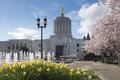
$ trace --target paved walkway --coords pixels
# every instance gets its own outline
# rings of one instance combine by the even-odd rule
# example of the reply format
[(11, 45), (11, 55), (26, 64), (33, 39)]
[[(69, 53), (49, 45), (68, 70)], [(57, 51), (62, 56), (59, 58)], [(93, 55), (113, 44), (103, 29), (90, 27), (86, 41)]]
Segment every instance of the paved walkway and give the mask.
[(77, 61), (75, 62), (67, 65), (75, 68), (81, 67), (86, 68), (87, 68), (87, 69), (95, 71), (103, 80), (120, 80), (120, 67), (119, 67), (115, 65), (109, 64), (105, 64), (97, 62), (87, 61)]

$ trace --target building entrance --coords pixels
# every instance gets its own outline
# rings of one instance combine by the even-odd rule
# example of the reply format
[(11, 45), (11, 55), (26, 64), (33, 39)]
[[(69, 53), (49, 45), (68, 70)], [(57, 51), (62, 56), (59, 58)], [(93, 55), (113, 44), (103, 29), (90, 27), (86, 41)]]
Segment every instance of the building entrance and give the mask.
[(63, 56), (64, 50), (64, 46), (62, 45), (56, 45), (56, 49), (54, 50), (56, 50), (55, 55), (55, 57), (60, 58), (58, 57)]

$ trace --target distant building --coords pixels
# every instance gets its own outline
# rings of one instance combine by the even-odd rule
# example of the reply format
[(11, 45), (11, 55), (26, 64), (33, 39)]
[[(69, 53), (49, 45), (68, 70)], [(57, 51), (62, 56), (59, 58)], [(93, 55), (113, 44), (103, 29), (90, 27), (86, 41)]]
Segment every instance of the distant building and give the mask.
[[(57, 17), (56, 18), (54, 21), (53, 32), (54, 30), (54, 35), (51, 35), (49, 39), (45, 39), (43, 42), (43, 50), (46, 55), (49, 52), (54, 52), (56, 57), (64, 56), (71, 57), (77, 57), (81, 59), (83, 59), (84, 53), (83, 55), (84, 49), (82, 47), (84, 44), (85, 39), (79, 39), (73, 38), (72, 34), (71, 25), (71, 19), (69, 17), (65, 17), (64, 15), (64, 11), (62, 7), (61, 11), (61, 15)], [(40, 40), (36, 40), (22, 39), (12, 39), (8, 41), (0, 41), (0, 51), (9, 51), (16, 52), (20, 50), (24, 50), (22, 49), (25, 48), (29, 51), (27, 52), (35, 52), (40, 51), (41, 47), (41, 42)], [(88, 37), (89, 39), (89, 36)]]

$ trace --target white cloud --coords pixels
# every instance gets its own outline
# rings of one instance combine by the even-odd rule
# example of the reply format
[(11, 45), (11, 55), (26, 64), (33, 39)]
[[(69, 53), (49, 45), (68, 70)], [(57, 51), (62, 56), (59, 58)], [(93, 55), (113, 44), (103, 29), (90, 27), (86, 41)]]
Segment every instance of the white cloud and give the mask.
[(36, 30), (25, 28), (20, 27), (12, 31), (8, 31), (8, 35), (9, 35), (15, 38), (16, 39), (35, 39), (40, 37), (40, 33), (39, 35), (40, 32)]
[(96, 21), (96, 20), (104, 15), (105, 15), (106, 9), (105, 7), (98, 6), (98, 3), (95, 3), (91, 5), (87, 4), (83, 5), (82, 7), (78, 12), (78, 16), (83, 19), (82, 20), (80, 23), (79, 33), (85, 33), (85, 34), (89, 32), (90, 32), (90, 30), (93, 25)]
[(73, 11), (75, 10), (71, 11), (64, 16), (66, 16), (72, 19), (73, 20), (79, 20), (80, 18), (78, 15), (78, 11)]
[(105, 15), (106, 9), (105, 7), (98, 6), (98, 3), (96, 3), (89, 5), (90, 4), (85, 4), (79, 9), (81, 10), (75, 10), (71, 11), (65, 15), (71, 18), (73, 23), (74, 23), (73, 26), (75, 26), (79, 27), (78, 32), (78, 33), (85, 34), (92, 32), (91, 31), (91, 29), (93, 25), (96, 21), (96, 20), (104, 15)]

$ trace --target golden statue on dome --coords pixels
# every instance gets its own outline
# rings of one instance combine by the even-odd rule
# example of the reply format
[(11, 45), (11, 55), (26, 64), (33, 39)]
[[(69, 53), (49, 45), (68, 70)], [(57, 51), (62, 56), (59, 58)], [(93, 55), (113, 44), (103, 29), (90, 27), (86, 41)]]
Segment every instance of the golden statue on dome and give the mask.
[(64, 7), (61, 7), (61, 16), (64, 16)]

